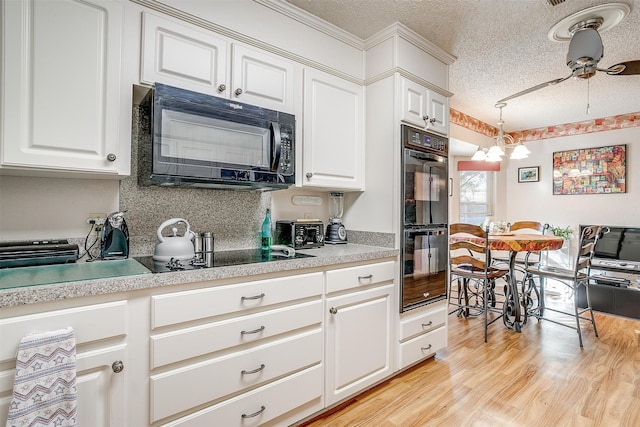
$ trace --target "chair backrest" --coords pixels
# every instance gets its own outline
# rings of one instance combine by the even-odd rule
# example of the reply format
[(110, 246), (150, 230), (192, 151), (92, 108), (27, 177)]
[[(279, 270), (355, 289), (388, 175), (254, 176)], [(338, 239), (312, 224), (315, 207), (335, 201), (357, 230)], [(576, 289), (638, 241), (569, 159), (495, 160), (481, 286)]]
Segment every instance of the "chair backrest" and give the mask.
[(590, 268), (592, 258), (595, 252), (595, 246), (600, 236), (609, 232), (608, 227), (604, 227), (597, 225), (583, 227), (580, 238), (580, 243), (575, 263), (575, 271), (576, 273), (581, 270)]
[[(483, 270), (486, 272), (490, 263), (490, 252), (488, 248), (487, 232), (479, 226), (471, 224), (457, 223), (450, 225), (450, 230), (449, 237), (456, 239), (449, 243), (450, 261), (451, 269), (464, 266), (472, 266), (474, 270)], [(465, 237), (472, 238), (476, 238), (480, 237), (484, 239), (481, 243), (465, 239)]]
[(531, 221), (518, 221), (509, 225), (510, 231), (514, 231), (518, 230), (525, 231), (534, 231), (541, 234), (545, 234), (548, 229), (550, 228), (549, 224), (544, 224), (544, 225), (539, 222)]

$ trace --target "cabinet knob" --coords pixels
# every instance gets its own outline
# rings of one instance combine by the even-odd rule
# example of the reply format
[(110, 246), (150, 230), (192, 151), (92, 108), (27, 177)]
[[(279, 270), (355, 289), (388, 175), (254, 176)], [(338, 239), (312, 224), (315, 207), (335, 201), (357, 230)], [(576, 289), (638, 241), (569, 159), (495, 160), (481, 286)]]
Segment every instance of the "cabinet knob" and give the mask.
[(113, 153), (109, 153), (107, 156), (107, 160), (111, 162), (114, 162), (116, 160), (117, 156)]
[(226, 89), (226, 85), (224, 84), (220, 84), (217, 89), (219, 93), (221, 93), (225, 91)]
[(124, 365), (122, 361), (114, 361), (112, 365), (112, 369), (114, 373), (119, 373), (123, 371), (124, 369)]
[(307, 175), (305, 175), (307, 179), (311, 179), (313, 175), (313, 173), (309, 172), (307, 173), (305, 174)]
[(235, 91), (235, 95), (238, 96), (242, 94), (243, 92), (244, 91), (240, 88), (237, 88)]
[(338, 311), (337, 308), (333, 307), (332, 306), (329, 310), (330, 313), (335, 315), (335, 313), (336, 315)]

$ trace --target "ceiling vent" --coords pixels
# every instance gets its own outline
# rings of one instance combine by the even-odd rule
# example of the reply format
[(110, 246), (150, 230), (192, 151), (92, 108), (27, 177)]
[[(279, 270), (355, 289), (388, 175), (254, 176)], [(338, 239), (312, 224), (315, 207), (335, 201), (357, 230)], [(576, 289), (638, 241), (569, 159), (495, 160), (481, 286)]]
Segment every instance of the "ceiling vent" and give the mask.
[(562, 3), (567, 0), (546, 0), (546, 3), (551, 6), (556, 6)]

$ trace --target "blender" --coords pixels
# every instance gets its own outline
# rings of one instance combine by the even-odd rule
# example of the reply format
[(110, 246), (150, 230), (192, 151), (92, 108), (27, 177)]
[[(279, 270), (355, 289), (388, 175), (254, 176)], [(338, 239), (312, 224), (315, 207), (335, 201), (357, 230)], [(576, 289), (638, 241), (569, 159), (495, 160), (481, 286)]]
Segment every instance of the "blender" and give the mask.
[(326, 244), (343, 244), (347, 243), (347, 235), (346, 230), (341, 220), (343, 213), (343, 198), (344, 194), (340, 192), (329, 192), (330, 198), (329, 215), (330, 213), (329, 223), (326, 230), (325, 241)]

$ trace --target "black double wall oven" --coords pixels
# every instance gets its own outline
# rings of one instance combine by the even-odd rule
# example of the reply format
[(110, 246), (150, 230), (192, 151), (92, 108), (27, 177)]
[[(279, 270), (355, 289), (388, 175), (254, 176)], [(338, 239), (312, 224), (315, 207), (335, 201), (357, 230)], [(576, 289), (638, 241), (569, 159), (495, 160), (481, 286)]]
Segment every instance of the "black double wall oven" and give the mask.
[(403, 196), (402, 211), (403, 225), (401, 247), (402, 282), (401, 287), (401, 312), (409, 310), (446, 297), (447, 287), (448, 241), (448, 209), (449, 185), (447, 156), (448, 148), (448, 139), (425, 130), (401, 125), (402, 143), (402, 192)]

